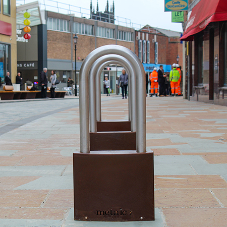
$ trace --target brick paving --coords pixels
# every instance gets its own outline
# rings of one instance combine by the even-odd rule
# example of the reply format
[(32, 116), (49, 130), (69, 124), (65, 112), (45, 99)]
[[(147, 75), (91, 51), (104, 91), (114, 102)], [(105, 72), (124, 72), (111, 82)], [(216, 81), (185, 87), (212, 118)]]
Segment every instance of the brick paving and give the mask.
[[(151, 226), (162, 227), (166, 226), (173, 227), (191, 226), (196, 227), (206, 226), (219, 227), (226, 226), (227, 220), (227, 107), (184, 100), (180, 97), (147, 98), (147, 148), (153, 150), (155, 155), (155, 196), (156, 222), (137, 222), (117, 223), (95, 222), (79, 222), (73, 220), (73, 189), (72, 166), (72, 155), (75, 150), (79, 151), (79, 118), (78, 99), (74, 98), (61, 100), (28, 101), (20, 102), (0, 102), (0, 226), (87, 226), (91, 227), (96, 226), (140, 226), (144, 227)], [(102, 119), (107, 120), (126, 120), (128, 116), (127, 100), (122, 100), (120, 96), (102, 96)]]

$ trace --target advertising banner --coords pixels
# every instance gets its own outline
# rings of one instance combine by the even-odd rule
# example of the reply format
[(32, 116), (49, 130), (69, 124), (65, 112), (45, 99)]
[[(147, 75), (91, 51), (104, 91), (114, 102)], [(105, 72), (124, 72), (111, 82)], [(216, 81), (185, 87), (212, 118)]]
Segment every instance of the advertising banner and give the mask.
[(165, 12), (174, 11), (187, 11), (188, 9), (188, 0), (165, 0)]
[(2, 77), (3, 79), (4, 76), (3, 63), (4, 62), (0, 62), (0, 79)]
[(185, 22), (184, 21), (184, 12), (182, 11), (175, 11), (177, 12), (172, 12), (172, 22), (179, 23)]

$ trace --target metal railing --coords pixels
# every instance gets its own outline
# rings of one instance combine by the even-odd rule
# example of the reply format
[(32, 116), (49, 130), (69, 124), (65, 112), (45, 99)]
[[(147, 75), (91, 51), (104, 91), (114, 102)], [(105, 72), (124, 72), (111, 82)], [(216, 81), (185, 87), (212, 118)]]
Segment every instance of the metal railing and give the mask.
[[(38, 0), (40, 4), (40, 8), (41, 10), (50, 11), (54, 12), (73, 16), (83, 18), (90, 19), (90, 9), (85, 8), (65, 3), (54, 0)], [(114, 24), (121, 26), (133, 28), (133, 29), (138, 30), (144, 27), (140, 24), (134, 23), (130, 19), (118, 16), (115, 16), (114, 20)], [(16, 0), (16, 4), (17, 6), (22, 5), (36, 1), (34, 0)], [(108, 18), (104, 17), (98, 16), (100, 18), (100, 22)], [(108, 15), (109, 17), (109, 14), (102, 12), (103, 15)]]

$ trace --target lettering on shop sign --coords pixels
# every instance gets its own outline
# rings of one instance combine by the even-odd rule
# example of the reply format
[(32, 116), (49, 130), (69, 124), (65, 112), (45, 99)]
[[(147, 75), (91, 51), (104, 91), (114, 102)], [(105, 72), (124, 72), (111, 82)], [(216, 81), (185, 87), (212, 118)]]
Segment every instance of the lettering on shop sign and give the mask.
[(22, 64), (17, 64), (18, 69), (19, 68), (24, 67), (24, 68), (29, 67), (34, 68), (35, 67), (35, 63), (26, 63)]
[(115, 210), (109, 209), (111, 210), (104, 210), (100, 211), (102, 210), (97, 210), (96, 213), (97, 215), (108, 216), (119, 216), (132, 215), (132, 211), (130, 210), (117, 209)]
[(17, 33), (16, 37), (16, 41), (19, 42), (28, 42), (28, 40), (27, 40), (22, 36), (18, 36), (22, 34), (22, 30), (16, 30), (16, 35)]
[(187, 11), (188, 9), (188, 0), (165, 0), (165, 11)]
[(37, 69), (38, 67), (38, 66), (37, 62), (20, 62), (20, 60), (17, 64), (17, 68), (20, 69)]

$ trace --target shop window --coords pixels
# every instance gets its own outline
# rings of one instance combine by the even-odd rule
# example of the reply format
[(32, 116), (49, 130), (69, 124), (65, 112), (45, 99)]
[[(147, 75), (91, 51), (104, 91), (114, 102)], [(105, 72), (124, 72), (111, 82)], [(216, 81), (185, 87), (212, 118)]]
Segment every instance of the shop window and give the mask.
[(150, 41), (147, 41), (147, 62), (149, 65), (150, 61)]
[(4, 76), (5, 76), (7, 71), (10, 71), (10, 45), (2, 44), (0, 44), (0, 79), (3, 84), (4, 82)]
[(146, 40), (143, 40), (143, 63), (146, 63)]
[(3, 14), (8, 15), (10, 15), (11, 11), (10, 13), (10, 2), (12, 1), (8, 0), (3, 0)]
[(138, 40), (138, 53), (140, 61), (142, 62), (142, 40)]

